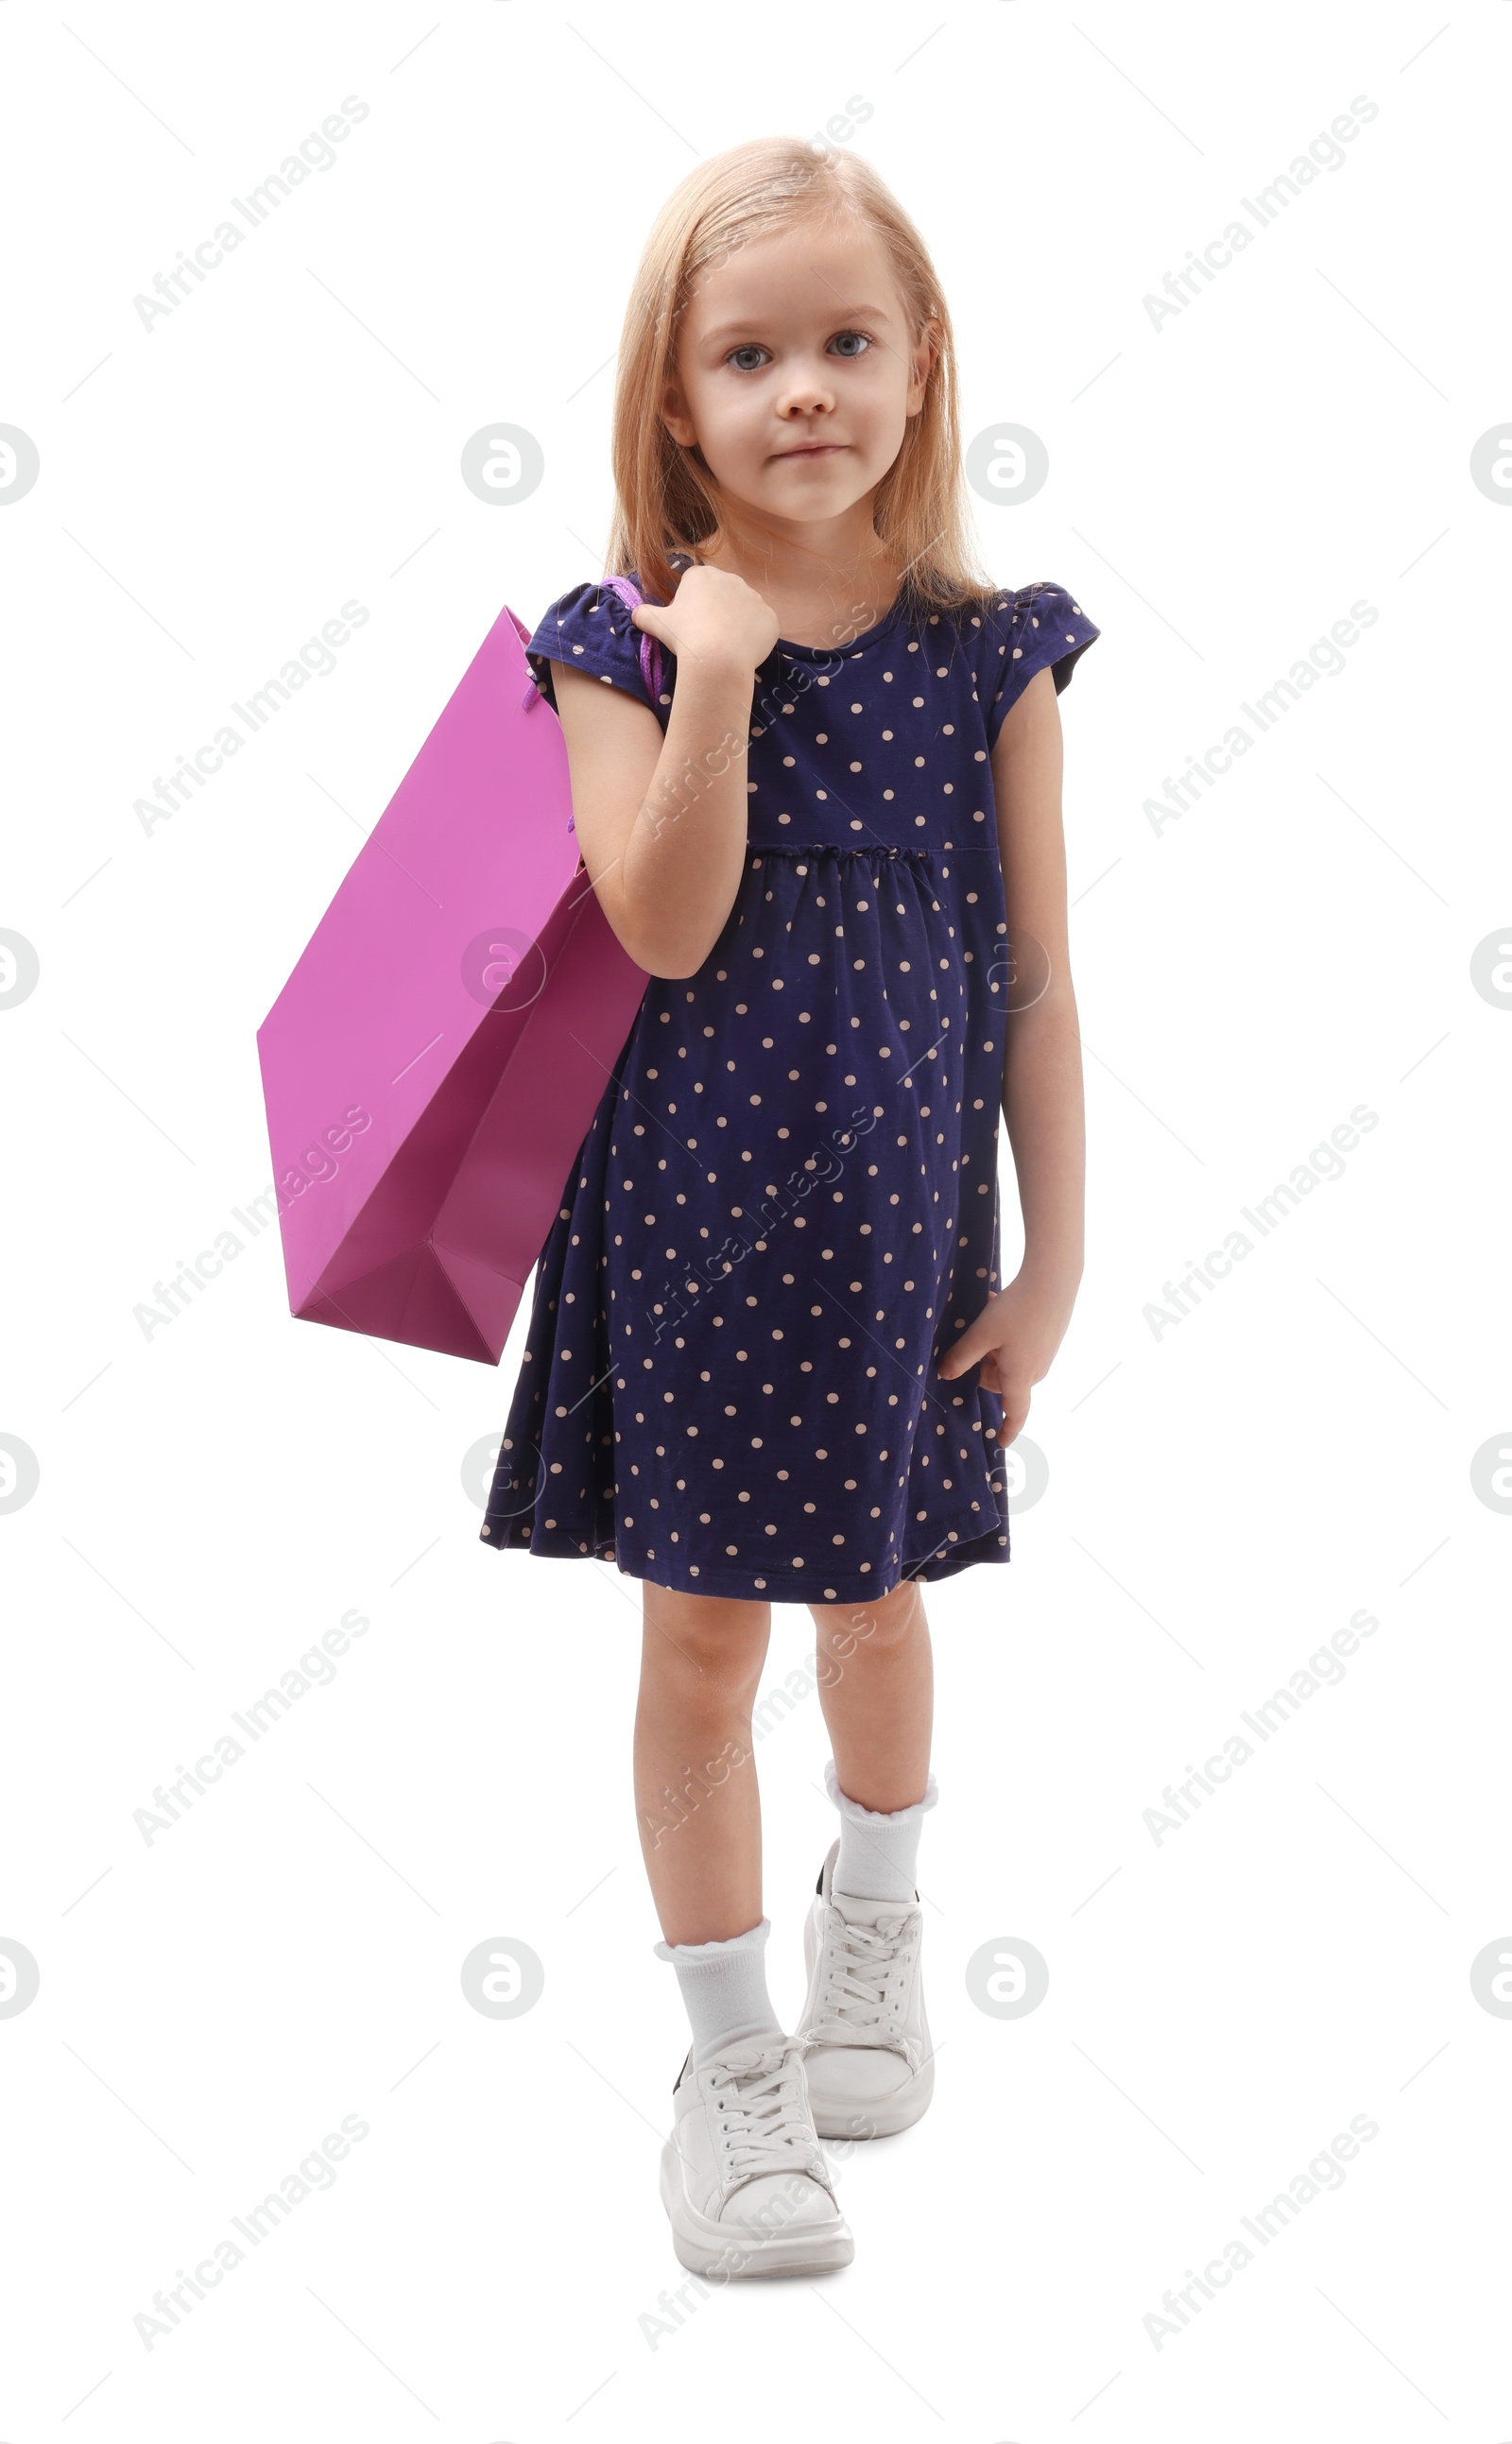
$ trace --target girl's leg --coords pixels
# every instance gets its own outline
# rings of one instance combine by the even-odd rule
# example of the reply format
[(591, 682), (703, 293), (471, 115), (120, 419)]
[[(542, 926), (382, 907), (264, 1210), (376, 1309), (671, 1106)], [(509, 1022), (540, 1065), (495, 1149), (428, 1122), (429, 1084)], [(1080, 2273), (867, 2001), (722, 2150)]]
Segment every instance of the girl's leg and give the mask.
[(839, 1841), (824, 1862), (807, 1930), (808, 1991), (797, 2032), (805, 2044), (805, 2073), (817, 2129), (822, 2136), (862, 2138), (884, 2135), (912, 2125), (928, 2106), (933, 2084), (932, 2056), (919, 1969), (923, 1917), (917, 1899), (916, 1864), (923, 1819), (938, 1796), (929, 1767), (932, 1712), (931, 1651), (921, 1587), (905, 1581), (885, 1597), (859, 1604), (811, 1606), (819, 1635), (817, 1668), (822, 1706), (834, 1753), (824, 1780), (840, 1816)]
[(818, 1634), (820, 1693), (840, 1790), (858, 1805), (877, 1813), (893, 1813), (922, 1801), (928, 1784), (932, 1723), (932, 1653), (921, 1585), (905, 1580), (886, 1597), (861, 1603), (810, 1606)]
[(674, 2126), (661, 2156), (661, 2192), (682, 2264), (707, 2277), (818, 2270), (850, 2263), (855, 2250), (820, 2149), (804, 2083), (802, 2048), (780, 2027), (767, 1992), (763, 1956), (769, 1928), (763, 1916), (760, 1817), (751, 1738), (751, 1712), (769, 1637), (770, 1608), (765, 1603), (689, 1596), (643, 1582), (643, 1655), (635, 1746), (636, 1804), (643, 1855), (665, 1940), (655, 1950), (674, 1968), (692, 2039), (673, 2093)]
[(643, 1650), (635, 1735), (636, 1797), (643, 1858), (666, 1943), (686, 1946), (728, 1940), (755, 1929), (763, 1918), (760, 1809), (751, 1738), (751, 1713), (770, 1634), (770, 1604), (691, 1595), (643, 1583)]

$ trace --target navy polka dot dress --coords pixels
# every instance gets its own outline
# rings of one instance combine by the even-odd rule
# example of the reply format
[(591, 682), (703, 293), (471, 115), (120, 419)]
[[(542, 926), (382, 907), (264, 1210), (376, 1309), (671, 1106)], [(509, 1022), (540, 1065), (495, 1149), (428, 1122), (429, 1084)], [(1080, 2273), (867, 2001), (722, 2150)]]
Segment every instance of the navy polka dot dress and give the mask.
[[(1065, 590), (1050, 582), (988, 598), (967, 612), (923, 616), (902, 603), (840, 650), (779, 643), (755, 675), (749, 740), (747, 851), (741, 884), (719, 939), (693, 975), (652, 980), (570, 1175), (537, 1270), (526, 1348), (480, 1534), (489, 1543), (557, 1557), (596, 1557), (669, 1588), (753, 1601), (857, 1602), (1009, 1554), (998, 1397), (980, 1388), (977, 1369), (945, 1382), (934, 1364), (1000, 1287), (998, 1152), (1008, 967), (990, 756), (1003, 718), (1035, 672), (1051, 667), (1059, 690), (1098, 631)], [(677, 665), (665, 654), (659, 701), (641, 676), (641, 636), (618, 596), (584, 583), (551, 605), (527, 648), (537, 683), (554, 705), (550, 663), (579, 668), (634, 694), (667, 727)]]

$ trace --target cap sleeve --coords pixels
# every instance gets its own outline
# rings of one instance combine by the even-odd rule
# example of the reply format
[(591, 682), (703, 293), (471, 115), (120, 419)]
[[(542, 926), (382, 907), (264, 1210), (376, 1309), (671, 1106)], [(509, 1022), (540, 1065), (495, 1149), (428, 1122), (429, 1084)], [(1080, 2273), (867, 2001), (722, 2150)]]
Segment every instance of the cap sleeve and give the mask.
[(558, 710), (551, 667), (555, 663), (582, 671), (628, 693), (654, 712), (664, 729), (671, 706), (672, 658), (663, 647), (662, 697), (654, 699), (643, 673), (641, 657), (642, 631), (633, 623), (630, 607), (610, 587), (588, 581), (568, 590), (549, 605), (526, 648), (531, 672), (542, 694)]
[(1051, 667), (1058, 694), (1067, 686), (1079, 657), (1101, 633), (1068, 591), (1054, 582), (1042, 581), (996, 597), (985, 621), (986, 639), (979, 697), (984, 707), (988, 749), (994, 748), (1005, 717), (1038, 670)]

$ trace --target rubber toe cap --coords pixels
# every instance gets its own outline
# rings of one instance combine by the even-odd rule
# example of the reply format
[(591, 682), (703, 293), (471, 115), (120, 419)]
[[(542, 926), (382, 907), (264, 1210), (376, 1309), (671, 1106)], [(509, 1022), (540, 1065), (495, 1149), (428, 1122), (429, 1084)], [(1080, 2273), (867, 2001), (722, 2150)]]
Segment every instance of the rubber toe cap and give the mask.
[(805, 2175), (772, 2175), (760, 2176), (735, 2192), (725, 2206), (719, 2220), (727, 2224), (757, 2223), (762, 2230), (773, 2232), (833, 2220), (838, 2211), (832, 2197), (820, 2182)]

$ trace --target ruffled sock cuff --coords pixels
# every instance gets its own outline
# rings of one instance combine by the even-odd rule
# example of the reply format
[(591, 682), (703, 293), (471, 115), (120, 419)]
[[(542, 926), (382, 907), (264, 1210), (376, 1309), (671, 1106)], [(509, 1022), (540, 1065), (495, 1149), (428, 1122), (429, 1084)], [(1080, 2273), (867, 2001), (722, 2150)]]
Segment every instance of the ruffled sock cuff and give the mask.
[(745, 1953), (760, 1953), (764, 1952), (770, 1930), (770, 1920), (765, 1916), (756, 1925), (743, 1934), (731, 1938), (709, 1941), (694, 1945), (672, 1945), (660, 1940), (652, 1947), (655, 1957), (688, 1966), (705, 1962), (712, 1963)]
[(826, 1762), (824, 1777), (827, 1792), (842, 1817), (864, 1827), (901, 1826), (922, 1820), (923, 1815), (938, 1803), (938, 1787), (932, 1771), (928, 1774), (926, 1791), (922, 1799), (906, 1808), (892, 1813), (869, 1810), (840, 1790), (834, 1762), (832, 1758)]

